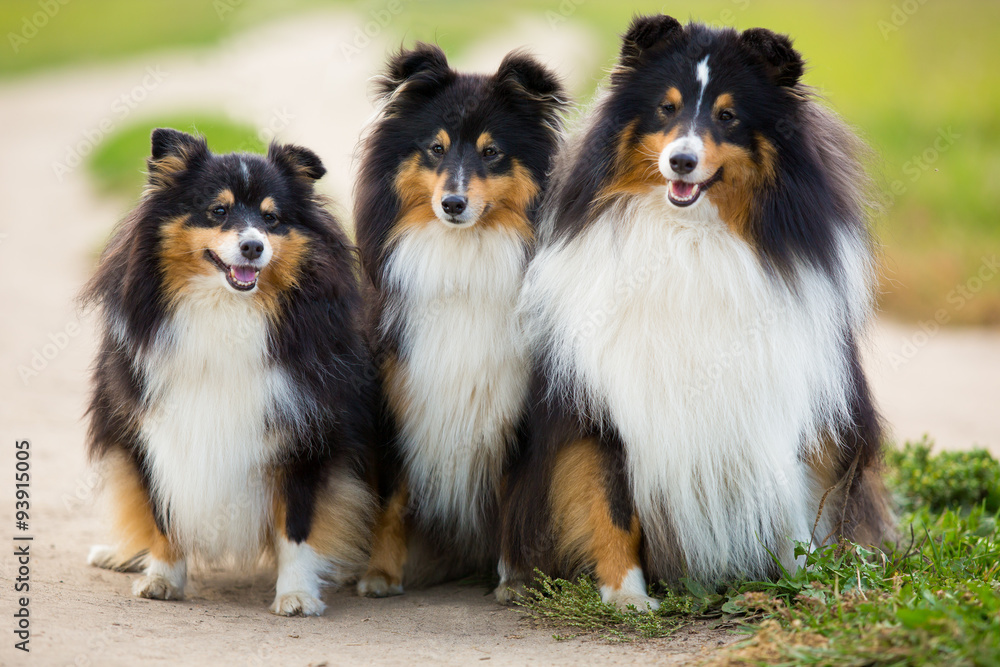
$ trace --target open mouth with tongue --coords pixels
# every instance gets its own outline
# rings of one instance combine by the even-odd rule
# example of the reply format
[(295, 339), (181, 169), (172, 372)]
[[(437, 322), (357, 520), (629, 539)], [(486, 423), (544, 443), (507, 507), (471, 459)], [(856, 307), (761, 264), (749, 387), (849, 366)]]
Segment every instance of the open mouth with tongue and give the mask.
[(685, 207), (690, 206), (697, 202), (705, 191), (720, 178), (721, 171), (720, 167), (713, 176), (706, 181), (699, 183), (693, 183), (685, 181), (673, 180), (668, 180), (668, 191), (667, 195), (670, 202), (677, 207)]
[(224, 273), (230, 286), (239, 291), (250, 291), (256, 286), (260, 271), (258, 268), (250, 265), (226, 265), (216, 253), (211, 250), (205, 250), (206, 256), (217, 268)]

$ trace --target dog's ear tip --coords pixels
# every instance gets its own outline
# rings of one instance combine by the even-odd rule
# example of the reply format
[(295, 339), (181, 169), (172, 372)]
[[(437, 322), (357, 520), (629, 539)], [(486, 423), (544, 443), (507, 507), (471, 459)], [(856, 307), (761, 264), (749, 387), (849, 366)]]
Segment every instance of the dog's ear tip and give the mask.
[(196, 148), (205, 144), (204, 140), (182, 131), (165, 127), (157, 127), (150, 134), (151, 154), (154, 159), (160, 159), (168, 155), (177, 154)]
[(620, 56), (620, 64), (627, 66), (635, 64), (644, 52), (656, 46), (670, 41), (683, 31), (683, 25), (676, 19), (666, 14), (648, 15), (637, 15), (633, 16), (631, 23), (622, 38), (622, 44)]
[(384, 96), (392, 93), (412, 77), (422, 73), (432, 76), (439, 76), (449, 72), (449, 65), (444, 51), (437, 45), (424, 42), (417, 42), (411, 49), (403, 48), (391, 55), (388, 59), (385, 72), (380, 81), (380, 93)]
[(522, 49), (518, 49), (508, 53), (504, 58), (499, 67), (496, 76), (501, 81), (512, 81), (534, 97), (550, 99), (558, 102), (566, 99), (565, 88), (562, 81), (556, 72), (543, 64), (530, 53)]
[(327, 170), (319, 156), (313, 150), (294, 144), (281, 144), (273, 141), (268, 148), (268, 158), (289, 170), (293, 175), (313, 181), (318, 180), (326, 174)]
[(776, 33), (764, 28), (752, 28), (740, 33), (740, 42), (756, 56), (764, 66), (772, 80), (778, 85), (791, 87), (798, 83), (805, 70), (805, 63), (800, 53), (794, 48), (793, 41), (788, 35)]

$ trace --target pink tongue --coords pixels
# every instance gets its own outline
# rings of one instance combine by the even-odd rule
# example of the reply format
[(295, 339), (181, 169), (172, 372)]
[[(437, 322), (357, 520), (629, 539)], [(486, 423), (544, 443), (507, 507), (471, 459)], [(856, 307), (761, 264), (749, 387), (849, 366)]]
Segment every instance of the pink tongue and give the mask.
[(672, 181), (671, 184), (673, 194), (680, 198), (687, 198), (692, 194), (696, 186), (696, 184), (679, 181)]
[(256, 277), (256, 271), (253, 267), (247, 266), (235, 266), (233, 269), (233, 274), (236, 280), (245, 283), (253, 282)]

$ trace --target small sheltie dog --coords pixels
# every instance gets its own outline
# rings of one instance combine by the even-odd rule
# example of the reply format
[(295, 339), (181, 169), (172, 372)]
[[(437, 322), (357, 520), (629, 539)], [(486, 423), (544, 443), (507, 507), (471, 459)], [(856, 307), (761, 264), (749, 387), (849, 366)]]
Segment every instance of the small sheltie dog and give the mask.
[(534, 213), (561, 130), (562, 86), (554, 75), (528, 55), (509, 53), (493, 76), (462, 74), (451, 69), (437, 46), (419, 44), (392, 57), (378, 87), (380, 110), (362, 142), (363, 157), (357, 184), (355, 219), (364, 275), (370, 291), (370, 339), (381, 382), (383, 401), (380, 490), (384, 506), (375, 527), (371, 562), (357, 589), (361, 594), (378, 597), (403, 593), (403, 583), (424, 585), (470, 572), (496, 568), (499, 537), (497, 506), (507, 464), (519, 436), (530, 374), (530, 354), (515, 309), (534, 236)]
[(367, 558), (375, 502), (370, 480), (374, 397), (353, 248), (313, 187), (326, 170), (315, 153), (297, 146), (272, 144), (267, 155), (211, 154), (204, 140), (171, 129), (153, 131), (148, 185), (137, 208), (124, 220), (107, 247), (83, 298), (99, 307), (103, 328), (90, 405), (89, 453), (102, 472), (119, 541), (113, 546), (94, 546), (88, 559), (92, 566), (145, 573), (133, 586), (135, 596), (160, 599), (181, 599), (187, 578), (187, 560), (248, 566), (268, 552), (276, 558), (278, 576), (272, 612), (282, 615), (321, 615), (321, 583), (358, 576)]
[(794, 540), (819, 545), (841, 537), (877, 545), (892, 534), (892, 519), (879, 473), (882, 429), (859, 359), (858, 342), (873, 303), (874, 243), (867, 228), (871, 209), (860, 141), (799, 82), (805, 65), (788, 38), (760, 28), (737, 32), (657, 16), (636, 18), (627, 32), (609, 86), (577, 136), (558, 157), (542, 213), (540, 246), (528, 270), (521, 304), (537, 357), (526, 451), (512, 467), (504, 513), (502, 601), (530, 576), (533, 567), (570, 574), (586, 569), (594, 574), (604, 600), (621, 608), (656, 606), (647, 595), (646, 579), (673, 583), (683, 576), (712, 585), (738, 578), (772, 577), (797, 565)]

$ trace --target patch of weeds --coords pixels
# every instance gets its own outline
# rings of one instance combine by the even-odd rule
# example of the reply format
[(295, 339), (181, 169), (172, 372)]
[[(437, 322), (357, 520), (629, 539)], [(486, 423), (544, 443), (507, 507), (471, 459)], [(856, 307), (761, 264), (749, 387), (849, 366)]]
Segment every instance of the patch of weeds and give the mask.
[(655, 614), (627, 614), (601, 603), (598, 588), (587, 577), (573, 582), (538, 575), (538, 587), (521, 600), (521, 608), (537, 621), (619, 641), (665, 636), (695, 619), (713, 617), (736, 623), (750, 638), (709, 656), (706, 665), (1000, 665), (1000, 535), (995, 494), (1000, 490), (996, 460), (984, 452), (930, 454), (930, 443), (923, 441), (889, 454), (889, 484), (904, 501), (905, 513), (899, 525), (905, 536), (895, 548), (872, 549), (845, 542), (810, 551), (804, 543), (795, 548), (807, 565), (774, 581), (742, 582), (721, 593), (687, 581), (683, 592), (658, 591), (664, 602)]
[(522, 611), (535, 620), (554, 627), (574, 630), (575, 634), (553, 636), (557, 639), (567, 639), (583, 634), (596, 633), (608, 639), (622, 641), (638, 638), (666, 637), (698, 615), (700, 607), (698, 599), (689, 595), (668, 595), (662, 598), (660, 608), (652, 613), (623, 612), (616, 607), (602, 603), (598, 588), (590, 577), (583, 576), (575, 581), (553, 578), (536, 570), (535, 586), (527, 590), (524, 596), (514, 601)]
[(901, 496), (903, 505), (909, 509), (926, 506), (935, 511), (942, 511), (948, 508), (972, 507), (984, 503), (987, 510), (994, 512), (1000, 510), (1000, 463), (985, 450), (977, 449), (966, 451), (942, 452), (932, 456), (933, 443), (925, 436), (919, 443), (908, 443), (901, 449), (890, 450), (887, 455), (888, 482)]

